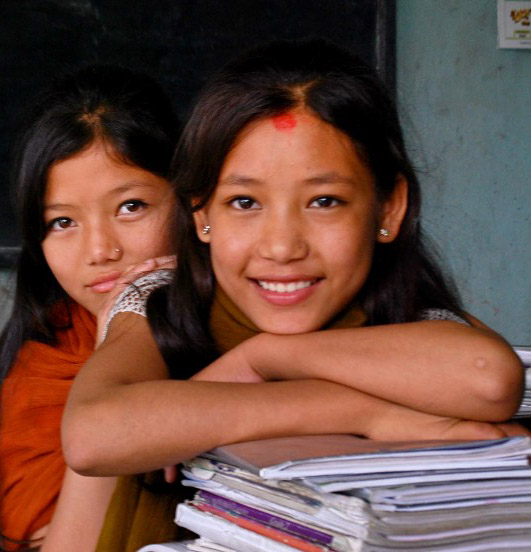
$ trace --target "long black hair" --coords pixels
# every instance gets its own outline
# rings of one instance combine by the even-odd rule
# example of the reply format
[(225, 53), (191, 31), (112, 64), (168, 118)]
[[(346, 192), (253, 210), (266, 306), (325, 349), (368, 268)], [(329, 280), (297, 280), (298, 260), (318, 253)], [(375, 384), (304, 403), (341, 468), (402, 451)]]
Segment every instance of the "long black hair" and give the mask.
[(16, 269), (16, 284), (13, 309), (0, 340), (0, 382), (5, 377), (24, 341), (31, 339), (52, 344), (56, 341), (57, 322), (51, 314), (52, 309), (59, 301), (68, 306), (68, 297), (51, 272), (44, 258), (41, 243), (45, 236), (43, 205), (48, 170), (55, 162), (66, 159), (84, 150), (97, 140), (104, 141), (121, 161), (138, 166), (162, 177), (167, 177), (179, 130), (170, 102), (158, 84), (149, 77), (121, 67), (105, 65), (88, 66), (60, 78), (38, 96), (27, 112), (14, 149), (11, 179), (22, 242)]
[(366, 312), (369, 325), (414, 321), (425, 308), (443, 308), (460, 312), (459, 300), (427, 250), (419, 221), (421, 197), (418, 180), (406, 151), (396, 107), (391, 95), (374, 70), (359, 58), (327, 41), (315, 39), (298, 42), (277, 41), (253, 50), (225, 67), (202, 92), (183, 132), (174, 161), (174, 176), (178, 198), (178, 268), (167, 298), (163, 290), (152, 297), (148, 309), (155, 334), (170, 365), (175, 365), (176, 376), (185, 377), (216, 355), (208, 329), (209, 312), (213, 297), (214, 280), (208, 247), (197, 238), (192, 213), (206, 204), (213, 193), (224, 161), (241, 131), (253, 121), (281, 114), (302, 106), (319, 118), (348, 135), (374, 176), (378, 200), (385, 201), (394, 191), (398, 174), (408, 181), (408, 208), (398, 236), (392, 243), (376, 244), (371, 270), (366, 283), (356, 298)]

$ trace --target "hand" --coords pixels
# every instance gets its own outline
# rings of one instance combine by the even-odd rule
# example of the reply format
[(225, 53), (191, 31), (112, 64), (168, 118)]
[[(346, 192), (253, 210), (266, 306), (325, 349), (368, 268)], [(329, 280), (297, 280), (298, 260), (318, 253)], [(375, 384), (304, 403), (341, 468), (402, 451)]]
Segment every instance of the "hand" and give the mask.
[(117, 280), (112, 290), (107, 293), (105, 300), (97, 315), (97, 333), (95, 349), (99, 347), (103, 340), (103, 330), (108, 319), (110, 313), (118, 297), (123, 291), (128, 286), (140, 277), (153, 271), (165, 269), (174, 269), (176, 266), (176, 259), (175, 255), (169, 255), (146, 260), (139, 264), (129, 266)]
[(215, 361), (192, 377), (192, 380), (201, 381), (243, 383), (261, 383), (265, 381), (252, 367), (247, 354), (247, 344), (251, 346), (252, 338), (227, 352)]
[(507, 437), (518, 436), (526, 436), (531, 437), (531, 431), (523, 425), (517, 422), (511, 421), (495, 424), (498, 428), (505, 432)]
[(531, 436), (530, 432), (520, 424), (513, 422), (495, 423), (481, 422), (438, 416), (415, 411), (406, 407), (396, 406), (400, 409), (391, 409), (388, 416), (385, 412), (383, 416), (375, 417), (366, 437), (377, 440), (388, 440), (392, 441), (407, 440), (471, 440), (494, 439), (518, 435)]
[(446, 439), (464, 439), (469, 440), (494, 439), (520, 435), (524, 435), (529, 436), (530, 434), (524, 427), (516, 423), (493, 423), (454, 419), (442, 419), (435, 423), (441, 431), (441, 438)]

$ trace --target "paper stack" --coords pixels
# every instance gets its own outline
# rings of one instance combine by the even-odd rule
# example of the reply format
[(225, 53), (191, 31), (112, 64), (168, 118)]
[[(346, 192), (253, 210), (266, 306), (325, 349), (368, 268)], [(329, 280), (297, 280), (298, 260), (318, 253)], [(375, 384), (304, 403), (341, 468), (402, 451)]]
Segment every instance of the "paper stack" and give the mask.
[(519, 356), (525, 368), (525, 389), (523, 399), (520, 408), (515, 416), (516, 418), (531, 417), (531, 347), (515, 347), (515, 351)]
[(201, 551), (332, 551), (343, 552), (434, 551), (473, 552), (485, 550), (531, 550), (531, 470), (528, 459), (531, 452), (531, 439), (523, 437), (486, 441), (444, 443), (433, 441), (402, 443), (378, 442), (346, 435), (330, 435), (274, 439), (226, 446), (191, 461), (184, 468), (185, 484), (199, 489), (193, 500), (177, 507), (176, 522), (200, 535), (201, 539), (193, 544), (191, 549)]

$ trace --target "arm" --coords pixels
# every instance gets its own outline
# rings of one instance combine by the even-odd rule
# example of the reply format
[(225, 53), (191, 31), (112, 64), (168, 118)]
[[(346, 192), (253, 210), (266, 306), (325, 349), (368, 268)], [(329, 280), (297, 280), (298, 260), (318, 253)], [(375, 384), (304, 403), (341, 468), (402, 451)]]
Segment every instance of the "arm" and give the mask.
[(511, 417), (520, 404), (524, 375), (520, 361), (507, 343), (499, 336), (472, 318), (475, 327), (448, 321), (429, 321), (338, 330), (321, 331), (308, 334), (284, 336), (261, 334), (242, 344), (243, 355), (251, 368), (266, 380), (312, 378), (322, 378), (352, 387), (369, 394), (431, 414), (483, 421), (502, 421)]
[(314, 381), (263, 383), (255, 384), (168, 380), (168, 373), (144, 318), (123, 312), (113, 320), (107, 339), (79, 373), (70, 392), (63, 421), (63, 450), (68, 464), (81, 473), (96, 475), (106, 475), (147, 471), (177, 462), (219, 445), (239, 441), (294, 434), (354, 431), (356, 424), (344, 419), (355, 419), (356, 409), (350, 390), (336, 384)]
[(50, 525), (40, 552), (52, 552), (60, 550), (75, 550), (79, 552), (91, 552), (95, 550), (105, 515), (115, 484), (115, 478), (100, 478), (86, 477), (79, 475), (67, 468), (58, 502)]
[[(506, 432), (492, 425), (468, 422), (432, 416), (397, 405), (332, 382), (309, 380), (263, 383), (220, 383), (203, 374), (193, 381), (167, 380), (168, 373), (144, 318), (123, 312), (112, 321), (107, 339), (80, 372), (72, 387), (63, 418), (63, 449), (67, 462), (75, 471), (92, 475), (115, 475), (149, 471), (178, 462), (220, 445), (235, 442), (272, 437), (321, 433), (352, 433), (380, 439), (433, 438), (484, 438), (504, 436)], [(236, 348), (216, 361), (216, 370), (232, 373), (239, 364), (239, 352)]]

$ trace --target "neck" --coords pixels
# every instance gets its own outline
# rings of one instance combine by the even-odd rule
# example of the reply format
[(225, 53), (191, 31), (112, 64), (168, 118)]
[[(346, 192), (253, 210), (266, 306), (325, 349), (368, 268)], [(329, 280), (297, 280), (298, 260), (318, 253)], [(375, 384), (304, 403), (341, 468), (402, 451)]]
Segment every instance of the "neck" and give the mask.
[[(262, 331), (243, 313), (218, 285), (211, 310), (210, 323), (210, 330), (219, 353), (224, 353), (246, 340), (258, 334)], [(325, 326), (320, 329), (333, 329), (362, 326), (366, 321), (366, 315), (359, 305), (353, 304), (348, 306), (339, 313)]]

